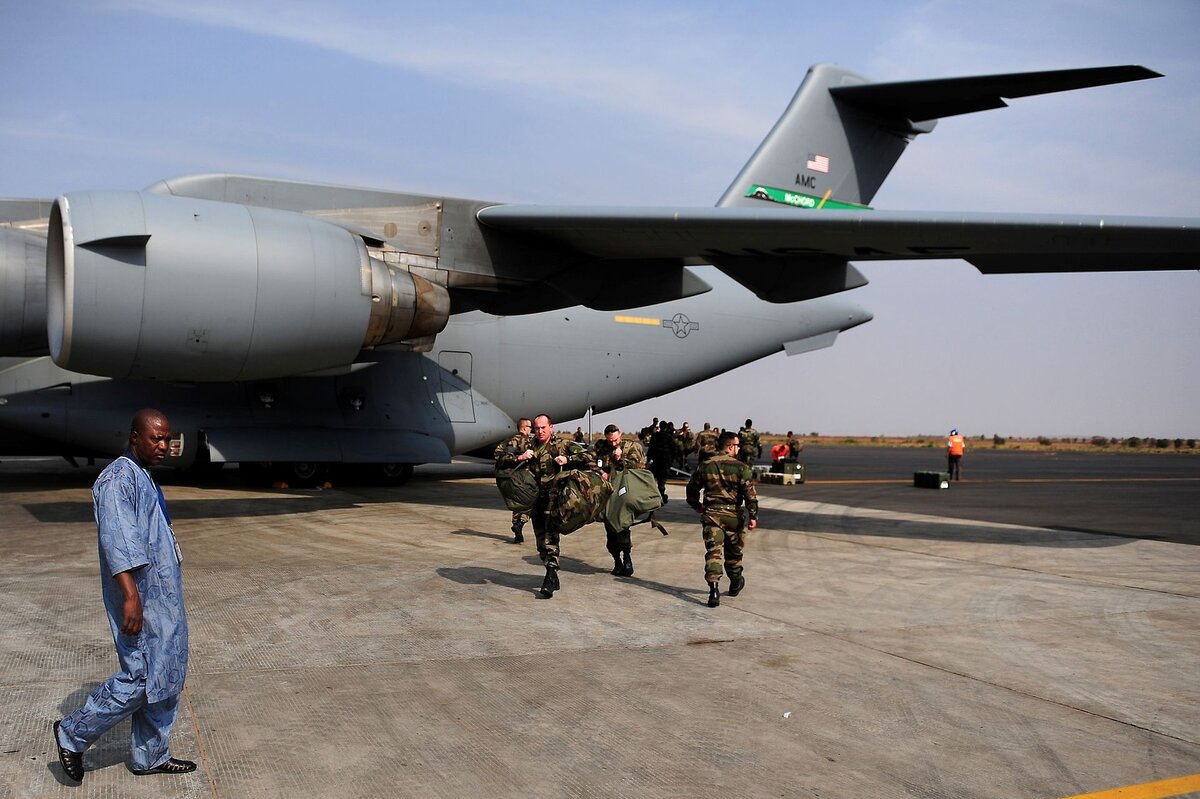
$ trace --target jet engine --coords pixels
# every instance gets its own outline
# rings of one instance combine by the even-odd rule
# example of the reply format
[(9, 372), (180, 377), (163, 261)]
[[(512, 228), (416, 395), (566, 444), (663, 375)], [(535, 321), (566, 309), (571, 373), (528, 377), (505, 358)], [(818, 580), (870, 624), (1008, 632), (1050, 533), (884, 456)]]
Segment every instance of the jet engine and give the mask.
[(361, 349), (435, 336), (447, 324), (450, 304), (447, 288), (371, 257), (361, 237), (341, 227), (297, 213), (197, 199), (136, 192), (84, 192), (60, 196), (51, 210), (46, 253), (47, 328), (50, 352), (56, 365), (74, 371), (105, 376), (187, 381), (260, 380), (336, 368), (353, 363)]
[(12, 355), (31, 356), (46, 355), (45, 240), (36, 234), (17, 229), (0, 228), (0, 356)]

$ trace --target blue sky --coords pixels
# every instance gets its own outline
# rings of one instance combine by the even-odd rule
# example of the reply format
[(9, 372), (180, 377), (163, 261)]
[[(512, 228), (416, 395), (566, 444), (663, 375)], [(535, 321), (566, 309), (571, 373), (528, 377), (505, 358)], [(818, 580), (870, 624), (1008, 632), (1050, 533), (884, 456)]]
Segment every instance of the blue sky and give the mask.
[[(1200, 216), (1200, 3), (1164, 0), (1139, 4), (1103, 0), (820, 4), (789, 2), (532, 3), (192, 2), (47, 2), (0, 5), (0, 196), (51, 197), (71, 190), (141, 188), (167, 176), (222, 171), (512, 202), (704, 206), (715, 202), (786, 105), (810, 64), (834, 61), (881, 81), (1137, 63), (1166, 74), (1163, 79), (1013, 101), (1011, 108), (946, 119), (911, 146), (873, 202), (876, 208)], [(760, 429), (859, 435), (941, 433), (953, 425), (969, 435), (1019, 435), (1200, 437), (1200, 273), (984, 277), (964, 262), (861, 264), (872, 284), (852, 294), (876, 319), (842, 336), (833, 348), (799, 357), (773, 356), (729, 375), (595, 420), (634, 428), (654, 416), (734, 426), (750, 415)]]

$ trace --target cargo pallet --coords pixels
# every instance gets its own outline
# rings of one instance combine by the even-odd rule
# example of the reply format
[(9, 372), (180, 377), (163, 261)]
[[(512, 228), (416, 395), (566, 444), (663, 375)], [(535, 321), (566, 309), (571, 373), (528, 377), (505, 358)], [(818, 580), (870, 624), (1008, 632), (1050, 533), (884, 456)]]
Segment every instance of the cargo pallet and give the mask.
[(950, 482), (950, 472), (928, 471), (916, 471), (913, 477), (913, 486), (916, 487), (940, 489), (948, 489)]
[(766, 466), (756, 466), (752, 467), (755, 479), (760, 482), (787, 485), (792, 485), (805, 482), (805, 465), (793, 462), (787, 462), (782, 465), (782, 471), (774, 471)]

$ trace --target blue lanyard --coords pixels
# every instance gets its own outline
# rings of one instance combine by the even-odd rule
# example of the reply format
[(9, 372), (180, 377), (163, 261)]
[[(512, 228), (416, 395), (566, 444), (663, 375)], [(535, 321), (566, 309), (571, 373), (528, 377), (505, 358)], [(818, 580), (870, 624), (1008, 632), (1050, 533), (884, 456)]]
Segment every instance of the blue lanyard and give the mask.
[(150, 474), (148, 470), (141, 466), (128, 450), (123, 456), (127, 458), (142, 470), (150, 480), (156, 491), (158, 500), (158, 505), (169, 527), (172, 525), (171, 518), (166, 506), (165, 497), (161, 488)]

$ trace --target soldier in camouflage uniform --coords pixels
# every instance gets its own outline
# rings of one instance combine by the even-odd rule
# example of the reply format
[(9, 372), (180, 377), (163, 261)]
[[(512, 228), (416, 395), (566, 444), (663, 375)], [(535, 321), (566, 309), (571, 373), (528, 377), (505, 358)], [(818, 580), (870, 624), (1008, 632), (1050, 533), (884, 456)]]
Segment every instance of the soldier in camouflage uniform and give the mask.
[[(517, 464), (517, 456), (530, 448), (531, 440), (532, 420), (523, 417), (518, 420), (517, 433), (506, 441), (498, 445), (493, 453), (497, 469), (510, 468)], [(519, 544), (524, 542), (522, 530), (530, 518), (528, 513), (513, 510), (511, 528), (514, 535), (514, 543)]]
[(786, 443), (788, 447), (788, 452), (787, 459), (793, 462), (797, 462), (800, 454), (804, 447), (803, 442), (798, 439), (792, 431), (788, 431), (787, 436)]
[[(607, 478), (614, 472), (630, 469), (646, 469), (646, 456), (642, 445), (636, 440), (626, 442), (622, 440), (622, 432), (618, 426), (610, 424), (604, 429), (604, 438), (596, 442), (595, 449), (597, 462)], [(631, 536), (628, 528), (618, 531), (605, 519), (606, 537), (606, 546), (614, 561), (614, 567), (610, 573), (617, 576), (632, 576), (634, 571), (631, 556)]]
[(687, 469), (690, 453), (695, 450), (696, 438), (694, 433), (690, 426), (689, 422), (685, 421), (680, 429), (677, 433), (678, 442), (680, 446), (678, 461), (678, 466), (682, 469)]
[(650, 440), (653, 434), (659, 431), (659, 421), (658, 417), (654, 417), (651, 424), (641, 429), (638, 435), (639, 440), (644, 446), (648, 446)]
[(704, 464), (707, 460), (717, 453), (717, 444), (719, 437), (719, 433), (712, 429), (709, 422), (705, 422), (703, 430), (696, 435), (696, 441), (698, 465)]
[[(719, 582), (723, 569), (730, 579), (729, 596), (736, 596), (745, 586), (741, 563), (746, 531), (757, 528), (758, 502), (750, 467), (733, 457), (739, 450), (739, 436), (727, 430), (719, 439), (720, 452), (697, 468), (687, 486), (687, 503), (702, 516), (703, 536), (706, 548), (705, 578), (709, 588), (708, 607), (717, 607), (720, 602)], [(744, 525), (741, 507), (744, 503), (749, 519)], [(701, 504), (701, 492), (705, 495)]]
[(656, 478), (663, 503), (666, 504), (668, 500), (665, 481), (677, 457), (679, 444), (673, 426), (672, 422), (661, 422), (658, 431), (651, 436), (648, 446), (648, 453), (650, 461), (649, 468)]
[(752, 464), (755, 458), (761, 457), (762, 449), (758, 432), (753, 428), (751, 419), (746, 419), (744, 427), (739, 430), (738, 435), (739, 442), (738, 459), (747, 464)]
[(560, 588), (559, 573), (559, 533), (547, 531), (546, 516), (549, 505), (549, 488), (554, 476), (564, 469), (578, 469), (597, 470), (593, 453), (585, 446), (555, 437), (552, 420), (545, 414), (536, 416), (533, 424), (534, 436), (530, 446), (516, 458), (517, 462), (530, 461), (530, 468), (538, 478), (540, 487), (538, 497), (530, 513), (539, 555), (546, 568), (546, 575), (540, 591), (544, 598), (551, 598), (554, 592)]

